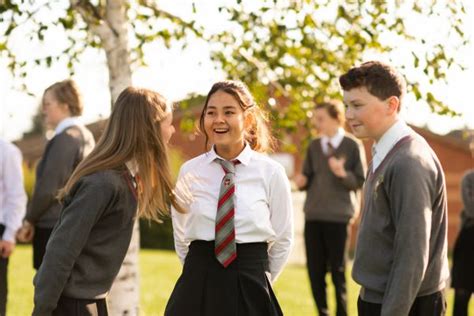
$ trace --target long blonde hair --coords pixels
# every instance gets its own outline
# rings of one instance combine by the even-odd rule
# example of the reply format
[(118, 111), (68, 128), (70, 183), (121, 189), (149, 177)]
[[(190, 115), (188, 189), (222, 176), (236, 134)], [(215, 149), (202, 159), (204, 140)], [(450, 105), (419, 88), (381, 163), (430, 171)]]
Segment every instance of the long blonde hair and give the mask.
[(168, 159), (167, 146), (162, 137), (160, 122), (171, 112), (171, 105), (159, 93), (146, 89), (130, 87), (122, 91), (115, 103), (114, 107), (104, 131), (95, 148), (76, 168), (66, 185), (60, 193), (59, 198), (63, 198), (80, 178), (98, 171), (123, 168), (125, 163), (134, 159), (136, 163), (141, 181), (138, 192), (138, 216), (159, 221), (161, 216), (169, 214), (169, 202), (179, 211), (183, 211), (176, 201), (173, 191), (173, 187)]

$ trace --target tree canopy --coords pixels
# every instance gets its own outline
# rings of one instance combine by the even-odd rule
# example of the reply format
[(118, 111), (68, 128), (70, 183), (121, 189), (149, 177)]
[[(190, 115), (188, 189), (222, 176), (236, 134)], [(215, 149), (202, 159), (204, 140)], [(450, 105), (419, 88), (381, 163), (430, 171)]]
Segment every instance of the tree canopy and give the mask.
[[(426, 77), (427, 85), (422, 85), (418, 76), (406, 76), (409, 91), (419, 99), (425, 100), (434, 112), (445, 115), (457, 115), (437, 98), (437, 94), (429, 89), (429, 83), (445, 80), (448, 70), (453, 67), (463, 67), (455, 58), (457, 49), (468, 43), (463, 31), (466, 12), (462, 1), (423, 1), (419, 0), (359, 1), (307, 0), (222, 1), (219, 13), (229, 21), (218, 33), (205, 32), (207, 22), (181, 18), (160, 8), (160, 1), (137, 0), (133, 1), (115, 0), (66, 0), (46, 1), (4, 0), (0, 4), (0, 53), (9, 60), (9, 67), (16, 77), (26, 77), (27, 64), (48, 65), (65, 58), (72, 73), (78, 60), (87, 47), (103, 49), (107, 55), (112, 101), (125, 85), (131, 84), (131, 74), (136, 66), (145, 64), (144, 45), (158, 41), (167, 47), (177, 44), (186, 45), (188, 36), (194, 36), (210, 43), (212, 48), (211, 56), (217, 68), (222, 69), (230, 78), (242, 80), (247, 83), (259, 102), (272, 112), (272, 123), (278, 132), (295, 132), (300, 126), (309, 127), (310, 112), (315, 102), (330, 98), (341, 98), (337, 78), (352, 66), (370, 58), (378, 59), (383, 55), (402, 70), (410, 68)], [(43, 55), (33, 52), (19, 59), (11, 42), (15, 31), (21, 28), (27, 35), (23, 37), (30, 41), (44, 41), (48, 29), (59, 28), (67, 39), (63, 48), (51, 55)], [(211, 5), (205, 0), (189, 1), (194, 13), (203, 5)]]

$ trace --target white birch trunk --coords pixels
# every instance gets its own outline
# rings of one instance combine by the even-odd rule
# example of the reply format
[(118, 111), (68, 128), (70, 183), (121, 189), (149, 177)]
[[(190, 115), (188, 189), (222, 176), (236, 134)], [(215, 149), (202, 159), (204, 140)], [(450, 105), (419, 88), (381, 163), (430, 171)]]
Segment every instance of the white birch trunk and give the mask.
[[(109, 87), (112, 104), (115, 102), (121, 91), (132, 84), (132, 77), (130, 63), (130, 51), (128, 43), (128, 24), (126, 8), (126, 1), (122, 0), (107, 0), (104, 16), (97, 15), (92, 6), (85, 6), (83, 1), (75, 0), (70, 0), (71, 4), (81, 15), (87, 24), (92, 33), (100, 38), (102, 46), (105, 50), (109, 73)], [(128, 251), (121, 268), (112, 286), (112, 288), (108, 296), (108, 302), (109, 314), (113, 316), (135, 316), (139, 314), (139, 269), (138, 264), (139, 242), (139, 227), (138, 222), (134, 226), (132, 238)]]

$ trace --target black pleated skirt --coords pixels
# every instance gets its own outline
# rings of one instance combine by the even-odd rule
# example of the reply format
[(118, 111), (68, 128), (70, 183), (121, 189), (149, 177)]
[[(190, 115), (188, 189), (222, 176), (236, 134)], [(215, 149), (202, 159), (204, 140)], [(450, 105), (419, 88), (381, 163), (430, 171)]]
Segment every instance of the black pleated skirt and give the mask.
[(455, 243), (453, 254), (452, 283), (451, 286), (454, 288), (469, 290), (474, 293), (474, 226), (470, 226), (468, 227), (463, 227), (460, 232)]
[(255, 243), (237, 244), (237, 258), (226, 269), (216, 260), (214, 253), (214, 241), (193, 241), (190, 246), (181, 275), (177, 282), (166, 307), (165, 316), (275, 316), (283, 314), (265, 272), (268, 271), (268, 262), (267, 243)]

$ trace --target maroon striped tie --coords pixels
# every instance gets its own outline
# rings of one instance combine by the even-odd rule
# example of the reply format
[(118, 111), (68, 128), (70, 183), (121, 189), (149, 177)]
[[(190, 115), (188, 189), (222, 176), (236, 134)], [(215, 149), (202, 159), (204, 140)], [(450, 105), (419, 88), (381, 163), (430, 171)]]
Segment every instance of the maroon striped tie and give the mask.
[(215, 236), (215, 254), (218, 261), (225, 267), (229, 266), (237, 257), (235, 237), (234, 214), (235, 214), (234, 203), (234, 197), (235, 187), (234, 183), (235, 165), (239, 163), (237, 160), (231, 162), (217, 158), (216, 160), (220, 163), (225, 173), (221, 183), (216, 217)]

